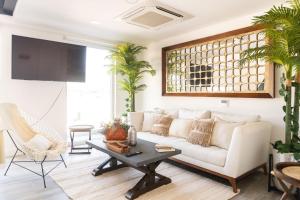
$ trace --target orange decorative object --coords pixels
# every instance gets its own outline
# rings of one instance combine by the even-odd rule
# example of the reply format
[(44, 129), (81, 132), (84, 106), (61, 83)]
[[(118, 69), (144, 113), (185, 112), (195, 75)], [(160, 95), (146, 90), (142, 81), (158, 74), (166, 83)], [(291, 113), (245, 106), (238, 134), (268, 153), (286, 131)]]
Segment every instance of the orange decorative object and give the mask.
[(106, 140), (126, 140), (127, 138), (127, 134), (125, 130), (120, 126), (120, 121), (116, 120), (115, 121), (112, 127), (107, 130), (106, 135)]
[(127, 135), (124, 129), (120, 127), (118, 128), (111, 128), (107, 130), (106, 136), (106, 140), (126, 140), (127, 136)]

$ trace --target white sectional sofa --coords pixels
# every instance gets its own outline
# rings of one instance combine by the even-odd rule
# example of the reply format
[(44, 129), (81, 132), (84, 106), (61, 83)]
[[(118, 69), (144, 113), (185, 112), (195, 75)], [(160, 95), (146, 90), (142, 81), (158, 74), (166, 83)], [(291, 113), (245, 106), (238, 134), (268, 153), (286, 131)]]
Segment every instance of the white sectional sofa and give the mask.
[[(271, 131), (271, 127), (270, 123), (261, 121), (259, 116), (253, 115), (234, 115), (217, 112), (199, 111), (183, 109), (179, 109), (178, 111), (172, 111), (172, 115), (175, 119), (186, 118), (190, 116), (190, 119), (197, 117), (197, 115), (207, 115), (203, 118), (212, 117), (210, 118), (220, 117), (224, 120), (229, 122), (242, 123), (233, 129), (231, 138), (228, 148), (223, 148), (216, 146), (202, 147), (202, 146), (189, 143), (184, 137), (162, 136), (154, 134), (149, 131), (143, 131), (149, 124), (149, 114), (147, 111), (147, 115), (143, 112), (135, 112), (129, 113), (128, 117), (129, 123), (135, 126), (138, 132), (138, 138), (152, 142), (172, 145), (174, 147), (182, 150), (181, 154), (171, 158), (172, 160), (180, 163), (217, 176), (227, 179), (233, 187), (233, 191), (237, 193), (237, 180), (255, 169), (262, 168), (266, 171), (266, 165), (268, 156)], [(182, 128), (182, 124), (178, 129), (188, 129), (188, 127)], [(147, 119), (144, 119), (144, 114)], [(174, 133), (174, 126), (172, 130)]]

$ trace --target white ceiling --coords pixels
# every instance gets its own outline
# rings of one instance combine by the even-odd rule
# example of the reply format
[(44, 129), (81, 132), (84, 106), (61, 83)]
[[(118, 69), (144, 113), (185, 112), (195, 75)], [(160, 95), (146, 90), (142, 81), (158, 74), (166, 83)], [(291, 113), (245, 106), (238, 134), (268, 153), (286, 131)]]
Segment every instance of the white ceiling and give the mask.
[(78, 33), (100, 38), (111, 40), (126, 40), (146, 43), (163, 39), (171, 35), (179, 34), (216, 23), (234, 18), (258, 13), (267, 10), (274, 4), (279, 2), (272, 0), (160, 0), (160, 2), (185, 12), (194, 16), (193, 18), (178, 24), (172, 25), (159, 30), (147, 30), (142, 28), (116, 21), (115, 18), (123, 12), (135, 5), (130, 3), (126, 0), (19, 0), (14, 15), (14, 20), (19, 21), (23, 23), (44, 26)]

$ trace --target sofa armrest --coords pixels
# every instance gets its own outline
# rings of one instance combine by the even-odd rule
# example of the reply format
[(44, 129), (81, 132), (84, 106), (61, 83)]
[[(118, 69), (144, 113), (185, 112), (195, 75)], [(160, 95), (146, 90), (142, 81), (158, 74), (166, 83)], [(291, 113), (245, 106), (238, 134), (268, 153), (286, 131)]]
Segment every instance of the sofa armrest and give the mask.
[(234, 130), (230, 146), (228, 152), (226, 162), (224, 168), (226, 175), (236, 178), (253, 169), (267, 162), (268, 155), (269, 151), (271, 131), (271, 127), (270, 123), (264, 122), (254, 122), (235, 128)]
[(128, 122), (129, 124), (134, 126), (137, 132), (138, 131), (142, 131), (144, 117), (144, 113), (142, 112), (128, 112)]

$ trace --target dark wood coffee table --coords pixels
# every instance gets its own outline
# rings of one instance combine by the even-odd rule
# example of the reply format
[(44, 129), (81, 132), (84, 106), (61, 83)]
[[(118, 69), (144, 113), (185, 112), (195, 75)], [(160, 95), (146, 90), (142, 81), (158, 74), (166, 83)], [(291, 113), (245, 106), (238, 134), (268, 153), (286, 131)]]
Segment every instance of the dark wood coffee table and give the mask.
[(169, 158), (170, 157), (181, 153), (181, 150), (176, 149), (175, 151), (171, 152), (158, 153), (155, 149), (155, 144), (147, 141), (138, 139), (137, 145), (130, 148), (130, 152), (140, 151), (144, 153), (130, 157), (126, 157), (125, 154), (121, 154), (110, 150), (107, 148), (105, 143), (101, 141), (87, 141), (86, 143), (92, 147), (109, 155), (110, 157), (93, 170), (92, 174), (95, 176), (124, 167), (131, 167), (140, 171), (145, 174), (135, 186), (129, 190), (125, 195), (126, 198), (132, 200), (145, 193), (155, 189), (163, 185), (171, 183), (171, 179), (162, 175), (157, 173), (155, 170), (161, 162)]

